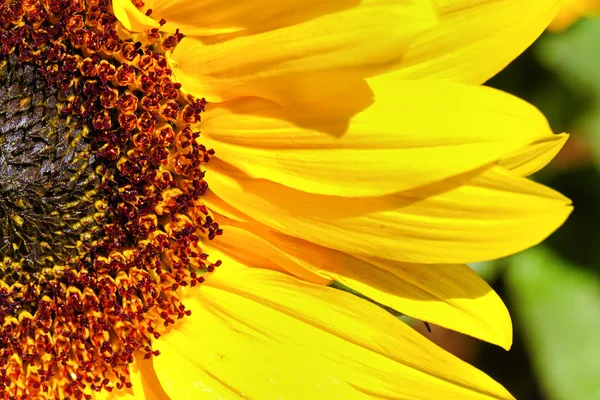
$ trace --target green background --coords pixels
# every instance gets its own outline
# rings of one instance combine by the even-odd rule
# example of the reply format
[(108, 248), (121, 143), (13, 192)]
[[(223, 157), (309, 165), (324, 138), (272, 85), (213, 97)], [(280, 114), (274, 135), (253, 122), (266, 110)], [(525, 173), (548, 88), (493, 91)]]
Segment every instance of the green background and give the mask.
[(567, 222), (542, 245), (511, 258), (475, 266), (501, 296), (509, 308), (514, 321), (515, 343), (510, 352), (468, 339), (452, 337), (440, 340), (443, 345), (480, 368), (496, 379), (520, 400), (600, 400), (600, 19), (585, 19), (561, 33), (546, 33), (527, 51), (487, 84), (516, 95), (534, 104), (544, 112), (555, 132), (569, 132), (571, 137), (557, 158), (533, 178), (558, 190), (573, 200), (576, 209)]

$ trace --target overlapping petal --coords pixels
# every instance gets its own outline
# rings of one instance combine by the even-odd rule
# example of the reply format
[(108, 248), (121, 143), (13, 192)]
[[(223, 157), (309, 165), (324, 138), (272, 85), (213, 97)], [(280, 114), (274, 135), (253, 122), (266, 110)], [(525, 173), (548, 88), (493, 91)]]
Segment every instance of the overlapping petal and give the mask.
[(165, 336), (156, 344), (163, 355), (155, 360), (156, 371), (167, 393), (173, 398), (270, 398), (363, 399), (367, 397), (436, 399), (512, 399), (503, 388), (479, 371), (442, 350), (406, 325), (376, 306), (356, 297), (337, 290), (304, 282), (275, 271), (242, 267), (236, 268), (234, 260), (226, 259), (228, 267), (215, 273), (188, 303), (194, 317)]
[(303, 22), (319, 16), (353, 7), (359, 4), (361, 0), (338, 0), (325, 2), (321, 0), (280, 0), (276, 2), (269, 0), (206, 0), (200, 1), (178, 0), (150, 0), (145, 2), (145, 9), (151, 9), (153, 18), (158, 19), (163, 19), (167, 22), (161, 29), (167, 32), (173, 32), (178, 28), (187, 35), (196, 36), (202, 36), (229, 33), (244, 30), (249, 30), (253, 32), (281, 27)]
[[(169, 21), (161, 29), (171, 33), (178, 27), (187, 35), (169, 56), (169, 62), (184, 91), (209, 100), (208, 112), (203, 115), (201, 143), (217, 151), (206, 169), (211, 190), (205, 199), (209, 209), (222, 215), (227, 236), (205, 248), (226, 262), (187, 302), (193, 314), (155, 343), (162, 354), (144, 374), (133, 374), (148, 398), (266, 398), (297, 397), (333, 398), (506, 399), (513, 397), (482, 373), (442, 351), (380, 308), (356, 297), (324, 286), (334, 279), (400, 312), (510, 348), (512, 325), (503, 303), (487, 284), (462, 263), (505, 256), (538, 243), (564, 221), (570, 211), (569, 201), (555, 192), (522, 178), (545, 165), (561, 147), (567, 136), (553, 135), (540, 112), (520, 100), (487, 88), (415, 78), (437, 78), (447, 81), (480, 83), (490, 78), (528, 46), (557, 11), (557, 0), (532, 0), (526, 4), (512, 0), (435, 0), (436, 8), (429, 1), (343, 0), (331, 2), (283, 0), (273, 4), (264, 0), (146, 1), (152, 19), (125, 0), (114, 0), (115, 13), (127, 30), (138, 31), (157, 26), (157, 18)], [(156, 387), (154, 369), (163, 385)]]
[[(554, 137), (544, 116), (529, 104), (517, 98), (489, 88), (431, 81), (407, 81), (380, 77), (369, 80), (370, 89), (360, 84), (337, 96), (309, 106), (284, 107), (268, 102), (253, 101), (253, 106), (241, 102), (222, 106), (205, 116), (202, 128), (204, 145), (217, 149), (216, 156), (255, 178), (264, 178), (303, 191), (320, 194), (347, 196), (376, 196), (414, 188), (474, 169), (526, 148), (533, 158), (539, 148), (532, 145), (541, 141), (551, 141)], [(361, 98), (365, 103), (362, 110), (355, 110), (356, 98)], [(526, 155), (514, 156), (520, 161)], [(347, 127), (339, 125), (347, 120)]]
[[(556, 15), (562, 4), (561, 0), (539, 0), (524, 2), (517, 0), (434, 0), (435, 6), (440, 17), (440, 24), (429, 23), (429, 29), (418, 28), (421, 32), (405, 51), (401, 59), (389, 68), (402, 78), (438, 78), (477, 84), (484, 82), (496, 74), (530, 45), (543, 31)], [(273, 45), (273, 36), (278, 36), (294, 44), (298, 38), (291, 32), (278, 32), (279, 28), (302, 24), (332, 14), (342, 14), (350, 9), (361, 12), (366, 21), (372, 20), (368, 10), (369, 0), (341, 0), (330, 2), (285, 0), (274, 3), (263, 0), (230, 0), (225, 3), (215, 0), (196, 2), (183, 1), (152, 0), (146, 3), (145, 9), (151, 9), (154, 23), (144, 19), (147, 27), (164, 18), (168, 23), (161, 28), (170, 33), (179, 28), (187, 35), (211, 35), (242, 31), (246, 32), (248, 43), (254, 42), (259, 48), (269, 44), (275, 53), (280, 53), (282, 49)], [(396, 32), (398, 26), (405, 26), (411, 19), (399, 14), (396, 19), (402, 24), (382, 25), (379, 18), (375, 24), (387, 27), (387, 31), (379, 36), (387, 38)], [(195, 43), (192, 51), (201, 50), (203, 55), (228, 56), (217, 49)], [(232, 39), (231, 44), (222, 47), (232, 47), (244, 56), (249, 45)], [(195, 83), (196, 88), (204, 86), (203, 96), (216, 95), (208, 83)], [(241, 72), (227, 70), (230, 79), (232, 73), (242, 80), (246, 78)], [(270, 93), (268, 97), (284, 99), (283, 93)], [(305, 37), (315, 34), (318, 30), (306, 28)], [(276, 33), (265, 36), (254, 36), (255, 33), (264, 33), (270, 30)], [(256, 90), (238, 82), (244, 92)], [(145, 25), (133, 24), (134, 31), (141, 31)], [(236, 57), (237, 64), (243, 67), (249, 64)], [(337, 21), (338, 26), (345, 26), (349, 32), (353, 27)], [(223, 97), (226, 90), (221, 88), (216, 91)], [(395, 4), (408, 9), (407, 2)], [(225, 85), (212, 78), (212, 84)], [(421, 9), (422, 16), (432, 12)], [(364, 42), (373, 43), (368, 35)], [(206, 67), (211, 61), (197, 65)], [(336, 22), (332, 20), (328, 24), (335, 26)], [(298, 50), (309, 49), (300, 45)], [(326, 83), (327, 79), (323, 78), (320, 83)], [(242, 35), (235, 35), (230, 38), (238, 38)], [(115, 0), (119, 5), (123, 0)]]
[(417, 38), (407, 49), (402, 59), (395, 67), (397, 76), (410, 79), (421, 78), (440, 79), (479, 84), (485, 82), (500, 71), (527, 48), (543, 32), (554, 17), (562, 4), (562, 0), (533, 0), (529, 1), (515, 0), (435, 0), (440, 16), (440, 23)]
[(501, 158), (498, 164), (514, 173), (521, 176), (528, 176), (538, 171), (548, 164), (558, 153), (565, 143), (568, 138), (568, 134), (564, 134), (548, 136), (539, 140), (535, 141), (511, 154)]
[(169, 400), (169, 396), (164, 391), (154, 369), (152, 359), (144, 359), (142, 354), (136, 354), (136, 360), (130, 369), (133, 393), (135, 394), (136, 399), (151, 400)]
[(558, 193), (541, 185), (513, 175), (500, 167), (491, 167), (465, 174), (423, 187), (386, 196), (363, 198), (350, 198), (309, 194), (268, 181), (251, 178), (215, 159), (207, 168), (211, 181), (211, 190), (227, 203), (274, 229), (314, 243), (353, 254), (378, 257), (399, 261), (423, 263), (464, 263), (498, 258), (524, 249), (538, 243), (564, 222), (571, 210), (570, 201)]
[[(219, 226), (227, 230), (228, 240), (224, 241), (217, 240), (207, 245), (207, 247), (213, 250), (211, 254), (218, 259), (220, 253), (225, 252), (238, 261), (252, 267), (266, 269), (283, 271), (296, 276), (305, 281), (323, 285), (330, 284), (333, 279), (328, 277), (326, 273), (321, 272), (318, 267), (314, 267), (305, 263), (293, 255), (280, 249), (274, 244), (270, 242), (270, 237), (262, 237), (249, 230), (224, 223)], [(303, 251), (301, 247), (305, 244), (310, 245), (310, 243), (299, 243), (298, 251)], [(312, 248), (307, 247), (306, 251), (308, 255), (312, 255)], [(318, 256), (315, 252), (314, 256)]]
[(93, 392), (93, 400), (170, 400), (169, 396), (164, 391), (153, 367), (153, 361), (150, 359), (144, 359), (144, 353), (137, 352), (133, 354), (135, 361), (129, 367), (129, 377), (132, 387), (128, 388), (123, 388), (119, 390), (95, 392)]
[(235, 225), (221, 224), (227, 233), (228, 240), (211, 242), (209, 254), (218, 258), (222, 252), (251, 267), (281, 270), (317, 284), (330, 283), (325, 277), (336, 280), (378, 302), (407, 315), (458, 331), (507, 348), (511, 347), (512, 337), (510, 316), (498, 295), (475, 273), (466, 265), (434, 265), (401, 263), (378, 259), (363, 260), (345, 253), (315, 245), (302, 240), (261, 228), (255, 224), (241, 224)]
[(154, 28), (159, 28), (160, 26), (159, 22), (147, 16), (137, 8), (134, 5), (130, 0), (112, 0), (113, 11), (115, 16), (127, 30), (134, 32), (139, 32)]
[(382, 0), (364, 0), (357, 6), (309, 20), (303, 23), (252, 35), (234, 37), (217, 41), (190, 37), (185, 37), (171, 54), (170, 61), (177, 80), (183, 84), (183, 90), (211, 101), (219, 101), (246, 96), (258, 96), (284, 103), (308, 103), (338, 93), (352, 85), (359, 79), (376, 73), (401, 57), (404, 50), (415, 35), (435, 24), (437, 16), (430, 1), (411, 0), (399, 2)]

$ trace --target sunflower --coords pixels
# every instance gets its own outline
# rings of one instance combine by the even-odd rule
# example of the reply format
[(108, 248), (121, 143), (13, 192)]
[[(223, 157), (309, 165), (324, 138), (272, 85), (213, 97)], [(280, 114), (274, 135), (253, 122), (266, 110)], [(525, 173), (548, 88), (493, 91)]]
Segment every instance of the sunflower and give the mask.
[[(295, 398), (510, 399), (510, 394), (490, 378), (437, 347), (378, 305), (509, 348), (511, 343), (511, 321), (499, 297), (464, 263), (501, 257), (536, 244), (558, 227), (570, 212), (569, 200), (523, 177), (543, 167), (559, 150), (567, 136), (552, 134), (544, 117), (524, 101), (479, 85), (501, 69), (536, 38), (556, 13), (558, 1), (480, 1), (288, 0), (218, 1), (40, 0), (0, 2), (0, 315), (0, 389), (3, 399), (144, 398), (148, 399), (251, 398)], [(330, 285), (360, 293), (363, 299)]]
[(566, 0), (559, 12), (549, 26), (548, 29), (553, 32), (559, 32), (564, 30), (580, 19), (587, 16), (598, 15), (600, 12), (600, 0)]

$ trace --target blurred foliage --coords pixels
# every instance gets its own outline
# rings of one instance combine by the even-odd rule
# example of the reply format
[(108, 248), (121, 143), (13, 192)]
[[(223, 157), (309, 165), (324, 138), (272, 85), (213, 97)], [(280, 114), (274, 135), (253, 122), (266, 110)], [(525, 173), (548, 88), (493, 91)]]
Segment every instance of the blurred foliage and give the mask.
[(600, 400), (600, 19), (582, 20), (561, 34), (546, 33), (526, 52), (487, 84), (516, 95), (537, 106), (546, 116), (555, 132), (569, 132), (571, 136), (565, 147), (553, 162), (533, 178), (558, 190), (573, 200), (575, 210), (567, 222), (541, 246), (506, 260), (478, 265), (475, 269), (488, 279), (505, 301), (514, 319), (515, 343), (511, 352), (507, 353), (483, 343), (475, 364), (503, 384), (520, 400)]
[(580, 269), (565, 261), (549, 250), (539, 247), (512, 258), (506, 276), (508, 292), (515, 306), (513, 318), (519, 319), (526, 343), (531, 352), (532, 360), (536, 373), (549, 400), (600, 399), (600, 310), (600, 277), (590, 271)]
[(559, 35), (553, 35), (545, 37), (539, 43), (536, 48), (538, 57), (543, 64), (552, 69), (566, 86), (575, 93), (588, 99), (588, 103), (574, 114), (577, 118), (573, 127), (587, 136), (596, 160), (596, 165), (600, 166), (597, 162), (600, 158), (600, 73), (599, 69), (600, 63), (600, 52), (598, 46), (600, 39), (600, 19), (587, 19), (581, 21), (569, 30)]

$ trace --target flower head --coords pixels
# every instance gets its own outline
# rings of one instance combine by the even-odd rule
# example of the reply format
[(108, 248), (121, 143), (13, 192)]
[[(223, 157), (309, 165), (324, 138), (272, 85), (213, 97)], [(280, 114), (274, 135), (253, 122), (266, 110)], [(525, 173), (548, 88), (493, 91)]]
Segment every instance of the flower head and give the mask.
[(87, 398), (120, 395), (151, 398), (319, 397), (330, 398), (511, 398), (501, 386), (438, 348), (376, 305), (327, 286), (335, 280), (398, 311), (507, 347), (511, 346), (510, 319), (497, 295), (463, 263), (499, 257), (535, 245), (562, 223), (570, 211), (568, 199), (522, 177), (544, 166), (561, 147), (566, 135), (553, 135), (542, 115), (527, 103), (491, 89), (448, 81), (480, 83), (505, 65), (543, 30), (556, 4), (537, 0), (534, 10), (543, 10), (511, 27), (487, 27), (504, 47), (487, 59), (474, 56), (491, 43), (486, 37), (468, 38), (474, 27), (465, 22), (482, 13), (503, 10), (503, 24), (514, 18), (515, 4), (482, 4), (459, 12), (461, 0), (437, 5), (422, 1), (304, 2), (222, 1), (183, 1), (31, 0), (0, 2), (0, 314), (0, 392), (2, 398)]

